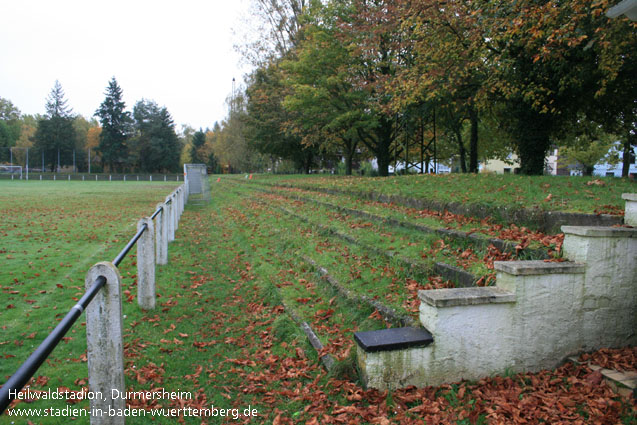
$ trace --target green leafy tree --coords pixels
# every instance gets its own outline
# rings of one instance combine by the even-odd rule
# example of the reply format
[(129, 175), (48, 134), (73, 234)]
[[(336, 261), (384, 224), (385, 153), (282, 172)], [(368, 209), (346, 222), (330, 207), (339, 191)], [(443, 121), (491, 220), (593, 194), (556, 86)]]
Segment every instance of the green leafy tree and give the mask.
[[(634, 101), (634, 74), (636, 57), (632, 54), (637, 48), (637, 24), (621, 20), (611, 20), (604, 15), (611, 2), (607, 0), (592, 2), (585, 0), (573, 0), (556, 3), (551, 1), (529, 2), (512, 2), (504, 0), (476, 2), (474, 16), (478, 17), (475, 29), (488, 45), (489, 55), (484, 57), (490, 72), (486, 83), (491, 94), (490, 98), (503, 103), (505, 113), (499, 118), (516, 142), (522, 170), (526, 174), (539, 174), (543, 172), (545, 155), (553, 142), (564, 137), (564, 129), (577, 120), (581, 114), (592, 116), (598, 111), (607, 111), (610, 116)], [(632, 88), (627, 96), (605, 97), (610, 87)], [(612, 121), (605, 117), (604, 122)]]
[(34, 136), (34, 145), (38, 154), (43, 156), (51, 171), (55, 171), (56, 166), (63, 166), (72, 164), (73, 160), (73, 152), (76, 142), (76, 132), (73, 124), (75, 118), (72, 113), (72, 109), (67, 104), (61, 84), (56, 80), (55, 84), (50, 94), (47, 99), (45, 116), (38, 120), (38, 127)]
[[(391, 18), (397, 13), (397, 4), (388, 0), (352, 0), (343, 2), (343, 7), (339, 8), (339, 39), (347, 47), (352, 60), (348, 70), (354, 85), (367, 92), (366, 112), (372, 117), (376, 124), (372, 129), (360, 131), (361, 141), (377, 159), (379, 176), (387, 176), (392, 158), (391, 151), (398, 129), (396, 116), (392, 106), (393, 93), (389, 88), (389, 82), (395, 78), (397, 67), (401, 65), (403, 50), (399, 42), (402, 32)], [(400, 147), (394, 146), (397, 155)]]
[[(243, 133), (250, 149), (257, 151), (265, 155), (269, 156), (274, 168), (278, 160), (283, 159), (291, 160), (297, 169), (308, 173), (315, 161), (317, 154), (317, 147), (312, 145), (304, 144), (301, 136), (293, 130), (289, 124), (294, 116), (282, 106), (285, 96), (289, 93), (289, 89), (284, 83), (284, 78), (281, 68), (274, 62), (265, 67), (261, 67), (254, 71), (250, 78), (246, 92), (247, 101), (244, 121), (245, 128)], [(221, 157), (215, 153), (220, 162), (224, 162)]]
[(283, 62), (282, 66), (287, 72), (286, 83), (290, 90), (282, 105), (296, 116), (291, 125), (302, 137), (303, 144), (317, 146), (326, 152), (332, 152), (345, 158), (345, 174), (351, 175), (353, 160), (364, 134), (373, 132), (377, 123), (374, 117), (366, 112), (368, 97), (367, 92), (353, 85), (349, 73), (351, 58), (348, 51), (336, 37), (335, 13), (328, 7), (317, 6), (313, 11), (313, 23), (305, 27), (303, 39), (300, 43), (293, 58)]
[(6, 161), (11, 157), (9, 149), (15, 145), (21, 134), (21, 124), (20, 120), (21, 116), (19, 109), (12, 104), (9, 100), (0, 98), (0, 161)]
[(168, 110), (164, 107), (159, 107), (154, 101), (142, 100), (135, 104), (133, 111), (135, 135), (132, 141), (132, 162), (141, 170), (147, 172), (175, 172), (179, 170), (179, 163), (181, 148), (178, 137), (175, 131), (175, 124)]
[(582, 117), (573, 124), (569, 136), (563, 140), (567, 145), (559, 150), (560, 157), (566, 160), (567, 165), (578, 165), (581, 169), (584, 175), (591, 176), (594, 170), (594, 166), (603, 160), (609, 164), (614, 165), (619, 162), (619, 154), (616, 148), (618, 138), (614, 135), (606, 133), (601, 125)]
[[(443, 5), (434, 0), (424, 0), (417, 2), (402, 0), (397, 2), (396, 13), (387, 17), (391, 26), (401, 33), (396, 42), (400, 47), (402, 60), (396, 70), (397, 77), (388, 83), (391, 88), (393, 109), (398, 113), (411, 105), (425, 105), (427, 111), (435, 111), (439, 128), (450, 134), (444, 139), (455, 142), (462, 171), (478, 172), (478, 141), (480, 122), (480, 106), (477, 101), (481, 91), (485, 89), (484, 83), (488, 70), (483, 59), (488, 53), (484, 46), (484, 42), (473, 29), (477, 24), (470, 2), (450, 2)], [(465, 122), (469, 123), (468, 137), (464, 137)], [(463, 139), (468, 141), (468, 146)]]
[(101, 155), (102, 165), (108, 164), (110, 170), (122, 171), (128, 159), (128, 150), (127, 141), (131, 128), (132, 120), (129, 112), (125, 111), (126, 104), (122, 99), (123, 92), (116, 80), (114, 76), (109, 82), (105, 93), (106, 97), (97, 110), (94, 115), (98, 117), (102, 128), (98, 150)]

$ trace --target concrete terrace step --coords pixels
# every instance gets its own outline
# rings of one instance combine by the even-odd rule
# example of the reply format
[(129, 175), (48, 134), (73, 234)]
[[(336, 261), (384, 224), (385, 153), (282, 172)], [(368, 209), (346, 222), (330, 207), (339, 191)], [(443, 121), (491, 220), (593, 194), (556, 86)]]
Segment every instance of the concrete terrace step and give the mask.
[(435, 307), (447, 307), (499, 303), (512, 303), (516, 301), (515, 294), (497, 287), (473, 287), (469, 288), (451, 288), (419, 291), (419, 297), (422, 302)]
[(430, 332), (423, 328), (405, 327), (401, 328), (392, 328), (372, 331), (356, 332), (354, 335), (355, 340), (359, 346), (368, 353), (373, 352), (400, 350), (410, 348), (423, 347), (431, 344), (434, 340)]

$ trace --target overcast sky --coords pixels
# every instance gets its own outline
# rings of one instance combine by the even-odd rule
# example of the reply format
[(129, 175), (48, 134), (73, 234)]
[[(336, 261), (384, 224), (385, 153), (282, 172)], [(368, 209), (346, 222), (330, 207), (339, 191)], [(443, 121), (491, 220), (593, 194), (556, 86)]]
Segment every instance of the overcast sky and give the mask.
[(240, 66), (240, 56), (234, 51), (232, 30), (240, 26), (240, 15), (244, 14), (249, 0), (56, 0), (1, 0), (0, 5), (0, 97), (8, 99), (25, 114), (44, 113), (46, 100), (56, 79), (60, 81), (69, 104), (76, 113), (91, 117), (102, 101), (108, 81), (115, 76), (123, 92), (127, 108), (131, 111), (135, 102), (143, 98), (151, 99), (168, 108), (178, 126), (188, 124), (196, 128), (210, 126), (226, 117), (225, 98), (231, 93), (233, 76), (240, 82), (248, 69)]

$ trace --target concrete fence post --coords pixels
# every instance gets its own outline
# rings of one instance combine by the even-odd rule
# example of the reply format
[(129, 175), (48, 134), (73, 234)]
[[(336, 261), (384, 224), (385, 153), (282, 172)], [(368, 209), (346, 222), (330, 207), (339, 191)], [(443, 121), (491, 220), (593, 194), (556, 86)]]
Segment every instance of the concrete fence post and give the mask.
[(180, 217), (183, 212), (184, 208), (184, 193), (183, 186), (180, 186), (179, 189), (179, 201)]
[(167, 264), (167, 237), (166, 224), (165, 220), (166, 214), (165, 204), (161, 203), (156, 205), (156, 209), (162, 208), (160, 213), (156, 216), (155, 233), (156, 257), (156, 263), (159, 265), (163, 265)]
[(172, 196), (168, 196), (165, 201), (165, 206), (167, 214), (166, 213), (167, 225), (167, 241), (170, 242), (174, 240), (174, 204), (172, 198)]
[(172, 228), (172, 237), (171, 241), (175, 239), (175, 233), (177, 229), (178, 215), (177, 195), (173, 192), (171, 195), (172, 205), (172, 219), (173, 223)]
[(177, 202), (178, 214), (177, 212), (178, 219), (178, 223), (182, 213), (182, 189), (183, 188), (179, 187), (176, 192), (177, 198)]
[(179, 191), (180, 189), (180, 202), (179, 202), (181, 214), (184, 210), (184, 189), (183, 185), (181, 185)]
[(122, 334), (121, 277), (117, 268), (111, 262), (101, 262), (94, 265), (86, 274), (85, 285), (87, 291), (99, 276), (106, 277), (106, 285), (99, 291), (86, 310), (87, 356), (88, 364), (89, 386), (91, 393), (101, 395), (90, 400), (90, 407), (92, 412), (102, 411), (102, 415), (92, 415), (90, 421), (92, 425), (117, 425), (125, 423), (123, 416), (111, 415), (107, 413), (113, 409), (117, 412), (123, 412), (125, 408), (125, 402), (124, 397), (117, 397), (117, 391), (123, 394), (125, 390)]
[(177, 230), (179, 226), (179, 221), (181, 213), (180, 211), (179, 192), (179, 188), (177, 188), (174, 193), (173, 196), (173, 202), (175, 202), (175, 230)]
[(140, 231), (145, 224), (147, 227), (137, 242), (137, 277), (138, 299), (138, 305), (145, 310), (151, 310), (155, 308), (155, 299), (156, 295), (155, 286), (155, 247), (154, 243), (155, 235), (153, 220), (147, 217), (138, 220), (137, 231)]

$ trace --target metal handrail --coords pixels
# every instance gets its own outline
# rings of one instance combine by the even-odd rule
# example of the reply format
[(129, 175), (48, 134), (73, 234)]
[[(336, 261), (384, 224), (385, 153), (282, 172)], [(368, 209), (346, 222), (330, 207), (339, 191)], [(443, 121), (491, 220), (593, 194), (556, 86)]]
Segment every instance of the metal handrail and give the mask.
[[(72, 308), (62, 320), (20, 367), (0, 388), (0, 415), (2, 415), (11, 402), (29, 381), (38, 369), (76, 321), (102, 287), (106, 285), (106, 278), (103, 276), (98, 276), (90, 288)], [(142, 235), (148, 228), (148, 224), (143, 224), (139, 231), (130, 240), (115, 258), (112, 263), (117, 267)], [(151, 218), (155, 218), (164, 207), (159, 207), (152, 216)]]

